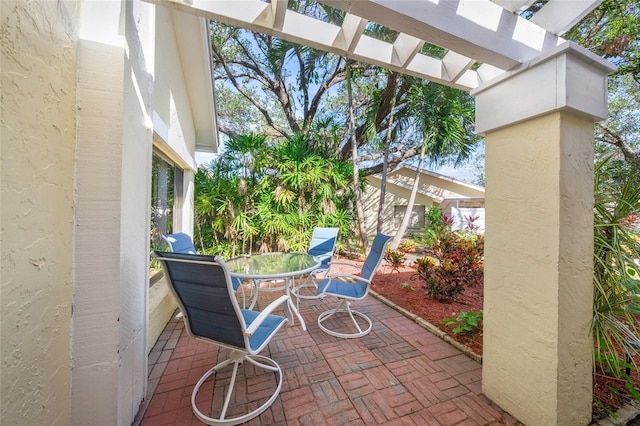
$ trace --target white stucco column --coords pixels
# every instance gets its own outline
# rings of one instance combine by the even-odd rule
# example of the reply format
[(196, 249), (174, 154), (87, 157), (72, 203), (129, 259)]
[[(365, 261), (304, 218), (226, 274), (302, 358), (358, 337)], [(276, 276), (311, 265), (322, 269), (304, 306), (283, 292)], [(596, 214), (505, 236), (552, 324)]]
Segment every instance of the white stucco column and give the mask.
[(593, 193), (593, 124), (607, 115), (607, 75), (614, 69), (612, 65), (573, 43), (565, 43), (553, 51), (472, 92), (477, 99), (477, 132), (486, 136), (486, 221), (483, 382), (483, 393), (527, 425), (587, 425), (591, 419), (592, 387), (592, 340), (590, 329), (592, 313)]
[(71, 425), (103, 424), (108, 425), (127, 425), (132, 423), (146, 390), (146, 337), (148, 282), (149, 216), (152, 138), (151, 119), (151, 103), (153, 91), (153, 76), (148, 67), (153, 47), (154, 6), (142, 2), (118, 1), (112, 2), (83, 2), (78, 47), (76, 178), (73, 258), (74, 262), (73, 280)]

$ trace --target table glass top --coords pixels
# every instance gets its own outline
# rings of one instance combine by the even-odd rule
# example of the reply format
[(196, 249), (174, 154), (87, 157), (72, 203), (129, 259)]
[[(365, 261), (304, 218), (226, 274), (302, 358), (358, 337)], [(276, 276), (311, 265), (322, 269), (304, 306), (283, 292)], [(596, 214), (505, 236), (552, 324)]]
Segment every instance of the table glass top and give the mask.
[(242, 278), (258, 278), (283, 277), (304, 274), (316, 269), (321, 262), (313, 256), (306, 253), (265, 253), (261, 254), (240, 257), (228, 260), (226, 263), (232, 275)]

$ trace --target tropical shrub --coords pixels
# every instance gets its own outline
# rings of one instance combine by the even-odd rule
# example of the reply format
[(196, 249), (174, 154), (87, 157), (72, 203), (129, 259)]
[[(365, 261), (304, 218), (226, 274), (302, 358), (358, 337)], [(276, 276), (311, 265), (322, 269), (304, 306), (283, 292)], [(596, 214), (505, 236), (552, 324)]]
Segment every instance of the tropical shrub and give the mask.
[(351, 211), (353, 196), (351, 185), (354, 171), (350, 163), (339, 160), (332, 154), (318, 148), (308, 138), (298, 135), (285, 140), (273, 141), (261, 135), (251, 134), (230, 138), (225, 144), (225, 151), (207, 166), (200, 168), (195, 177), (195, 228), (194, 243), (200, 252), (220, 253), (226, 257), (255, 252), (282, 251), (307, 251), (313, 228), (320, 226), (340, 228), (341, 239), (348, 239), (352, 234), (353, 215)]
[[(437, 239), (440, 232), (442, 232), (442, 228), (447, 226), (444, 215), (440, 207), (436, 205), (431, 205), (425, 213), (425, 229), (419, 234), (417, 239), (420, 244), (426, 247), (431, 247)], [(452, 224), (450, 221), (448, 225)]]
[(398, 250), (399, 250), (405, 253), (415, 253), (416, 249), (416, 245), (417, 245), (415, 241), (411, 239), (402, 239), (399, 245), (398, 246)]
[(403, 251), (387, 248), (384, 254), (384, 258), (391, 267), (391, 268), (397, 272), (399, 272), (399, 269), (404, 266), (406, 260), (406, 256)]
[(637, 324), (637, 316), (640, 312), (640, 245), (638, 241), (639, 230), (634, 227), (634, 219), (640, 212), (640, 178), (637, 173), (632, 173), (620, 182), (607, 177), (608, 159), (596, 164), (595, 175), (594, 241), (594, 297), (592, 326), (595, 345), (594, 354), (594, 366), (613, 376), (620, 377), (628, 366), (626, 354), (638, 352), (634, 345), (640, 343), (639, 330)]
[(480, 235), (474, 235), (462, 232), (455, 232), (451, 230), (451, 221), (445, 216), (443, 220), (443, 225), (439, 227), (428, 256), (421, 257), (416, 260), (416, 273), (425, 283), (426, 294), (430, 297), (441, 302), (451, 302), (468, 286), (483, 282), (484, 237)]

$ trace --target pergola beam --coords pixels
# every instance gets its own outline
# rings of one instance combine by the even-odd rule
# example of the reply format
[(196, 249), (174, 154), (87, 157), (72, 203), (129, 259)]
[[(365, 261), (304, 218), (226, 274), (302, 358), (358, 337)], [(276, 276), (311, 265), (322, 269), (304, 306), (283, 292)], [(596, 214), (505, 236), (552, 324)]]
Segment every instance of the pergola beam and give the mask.
[(452, 0), (435, 2), (430, 0), (416, 1), (390, 0), (319, 0), (319, 2), (362, 17), (395, 30), (400, 31), (481, 62), (490, 64), (502, 69), (509, 70), (555, 47), (564, 40), (552, 33), (488, 0), (478, 0), (470, 1)]
[(511, 12), (516, 13), (529, 7), (534, 3), (534, 0), (494, 0), (492, 1), (507, 10)]
[[(515, 13), (530, 6), (533, 0), (476, 0), (472, 1), (452, 0), (319, 0), (319, 2), (347, 12), (341, 26), (330, 23), (287, 9), (288, 0), (272, 0), (268, 2), (256, 0), (146, 0), (145, 1), (216, 21), (269, 35), (352, 59), (464, 90), (469, 90), (554, 48), (564, 40), (556, 35), (565, 31), (594, 9), (603, 0), (551, 0), (528, 20)], [(370, 21), (399, 32), (395, 42), (382, 41), (364, 34), (365, 28)], [(426, 42), (444, 48), (447, 52), (442, 60), (419, 53)], [(477, 70), (472, 67), (478, 62), (483, 63)]]
[[(481, 81), (476, 72), (470, 69), (472, 62), (461, 66), (458, 60), (446, 63), (441, 60), (424, 55), (419, 52), (425, 41), (420, 38), (401, 32), (393, 44), (363, 34), (364, 28), (369, 21), (363, 16), (356, 14), (347, 14), (341, 27), (283, 8), (284, 0), (268, 3), (257, 0), (188, 0), (182, 1), (144, 0), (152, 3), (227, 24), (266, 34), (352, 59), (464, 90), (470, 90), (478, 86)], [(455, 52), (447, 57), (455, 57)]]
[(532, 16), (530, 21), (555, 34), (563, 34), (594, 10), (601, 2), (597, 0), (574, 0), (570, 1), (562, 0), (550, 0), (539, 12)]

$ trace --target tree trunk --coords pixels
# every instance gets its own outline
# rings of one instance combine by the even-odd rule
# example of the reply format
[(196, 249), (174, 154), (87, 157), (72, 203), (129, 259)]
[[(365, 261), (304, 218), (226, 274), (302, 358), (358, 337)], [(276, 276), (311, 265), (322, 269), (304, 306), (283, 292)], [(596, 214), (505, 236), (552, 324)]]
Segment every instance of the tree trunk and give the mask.
[(395, 250), (399, 245), (401, 240), (405, 233), (408, 226), (411, 215), (417, 192), (419, 186), (419, 182), (421, 166), (425, 155), (426, 147), (426, 143), (423, 143), (423, 145), (416, 170), (416, 174), (407, 207), (400, 226), (396, 234), (392, 240), (389, 246), (390, 248)]
[(389, 149), (392, 137), (392, 129), (394, 118), (395, 102), (396, 104), (395, 88), (394, 90), (394, 94), (391, 99), (391, 104), (386, 138), (384, 148), (384, 152), (382, 169), (380, 193), (380, 198), (378, 210), (377, 225), (377, 233), (381, 233), (383, 228), (383, 223), (384, 215), (383, 215), (386, 193), (386, 188), (388, 168), (389, 158)]
[(349, 61), (346, 66), (347, 76), (346, 84), (348, 94), (349, 120), (350, 134), (352, 145), (352, 156), (354, 188), (355, 200), (360, 237), (364, 253), (368, 252), (368, 239), (364, 219), (364, 214), (360, 189), (358, 165), (357, 164), (357, 144), (355, 138), (355, 120), (353, 110), (353, 105), (351, 79), (351, 62)]

